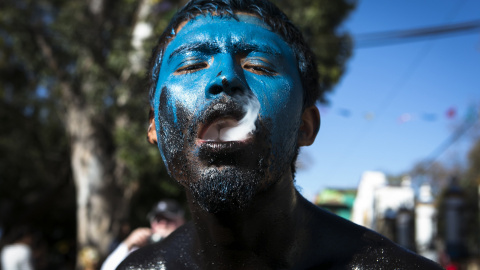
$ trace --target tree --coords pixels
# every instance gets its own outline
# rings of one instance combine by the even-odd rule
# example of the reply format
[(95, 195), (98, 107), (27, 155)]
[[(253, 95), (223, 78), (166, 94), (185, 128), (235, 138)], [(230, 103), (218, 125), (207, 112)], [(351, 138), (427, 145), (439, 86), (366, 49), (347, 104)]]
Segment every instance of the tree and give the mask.
[[(55, 109), (57, 101), (41, 97), (42, 89), (37, 89), (39, 97), (32, 97), (26, 89), (26, 81), (19, 66), (12, 62), (8, 65), (0, 60), (0, 81), (5, 82), (0, 85), (0, 215), (0, 226), (2, 233), (0, 240), (6, 240), (9, 232), (16, 227), (28, 224), (43, 235), (43, 241), (63, 246), (67, 249), (73, 250), (75, 243), (67, 239), (75, 239), (75, 202), (75, 192), (71, 178), (71, 171), (69, 161), (69, 150), (64, 130), (59, 121), (59, 114)], [(50, 262), (51, 269), (59, 269), (60, 265), (56, 263), (69, 254), (57, 252), (52, 244), (48, 249), (48, 254), (41, 255), (58, 258)], [(35, 269), (42, 269), (40, 262), (36, 262)]]
[(480, 185), (480, 139), (477, 139), (477, 140), (468, 154), (468, 168), (466, 174), (466, 178), (470, 184), (469, 185), (469, 186), (474, 187), (476, 187)]
[[(136, 183), (148, 177), (152, 179), (167, 178), (155, 150), (138, 140), (140, 134), (145, 132), (148, 108), (145, 94), (133, 95), (133, 91), (142, 91), (143, 70), (135, 70), (133, 58), (141, 48), (132, 46), (134, 28), (146, 17), (139, 11), (146, 1), (5, 1), (1, 3), (0, 23), (2, 40), (1, 47), (1, 66), (6, 72), (1, 84), (2, 100), (12, 119), (5, 119), (12, 123), (20, 121), (32, 131), (32, 137), (45, 137), (50, 131), (49, 141), (30, 141), (28, 136), (20, 137), (10, 133), (9, 140), (2, 145), (13, 147), (12, 141), (24, 138), (29, 144), (32, 155), (43, 161), (50, 147), (57, 143), (68, 156), (57, 163), (72, 173), (77, 195), (77, 235), (79, 248), (89, 245), (96, 247), (105, 255), (112, 239), (118, 230), (119, 220), (127, 217), (129, 201), (138, 187)], [(164, 192), (158, 196), (179, 194), (173, 182), (161, 181)], [(32, 184), (40, 177), (38, 168), (30, 168), (33, 173), (27, 182)], [(18, 175), (5, 175), (5, 183), (18, 180)], [(42, 109), (56, 117), (36, 116)], [(54, 174), (47, 177), (51, 184), (61, 170), (56, 170)], [(22, 153), (20, 148), (4, 150), (15, 153)], [(169, 12), (171, 8), (157, 13), (164, 20), (163, 13)], [(9, 164), (17, 162), (21, 159), (11, 158)], [(27, 123), (33, 117), (34, 126)], [(12, 130), (21, 130), (13, 124)], [(32, 110), (35, 115), (27, 118)], [(3, 170), (11, 171), (11, 167)]]
[(418, 181), (414, 184), (421, 184), (425, 182), (431, 185), (432, 190), (435, 194), (439, 192), (447, 186), (452, 176), (457, 176), (461, 173), (457, 167), (451, 168), (444, 164), (439, 162), (432, 162), (427, 160), (419, 162), (413, 165), (412, 169), (409, 170), (407, 174), (415, 181)]
[[(46, 0), (5, 0), (0, 3), (0, 68), (2, 72), (0, 83), (2, 113), (8, 114), (2, 134), (1, 150), (5, 153), (22, 153), (21, 143), (28, 143), (28, 151), (22, 155), (2, 156), (1, 185), (16, 181), (19, 169), (10, 167), (26, 157), (40, 160), (37, 166), (29, 166), (28, 184), (42, 178), (47, 187), (55, 187), (57, 177), (66, 183), (73, 179), (76, 193), (77, 247), (94, 246), (105, 256), (109, 244), (119, 229), (120, 220), (130, 215), (140, 220), (154, 201), (164, 196), (185, 199), (178, 185), (169, 180), (155, 147), (150, 147), (145, 140), (148, 106), (146, 88), (143, 81), (148, 53), (173, 14), (186, 1), (148, 0), (98, 0), (76, 1)], [(336, 29), (354, 7), (354, 2), (321, 0), (313, 3), (303, 1), (294, 3), (278, 0), (278, 4), (302, 30), (318, 56), (318, 67), (323, 75), (321, 80), (323, 93), (319, 101), (326, 102), (325, 92), (330, 91), (341, 75), (351, 50), (350, 40), (346, 34), (338, 34)], [(27, 137), (14, 135), (20, 128), (31, 131)], [(48, 153), (57, 153), (56, 160), (47, 159)], [(42, 176), (39, 172), (48, 167), (48, 175)], [(25, 194), (26, 190), (18, 185), (19, 192)], [(20, 144), (12, 144), (16, 140), (21, 140)], [(23, 125), (15, 125), (19, 120)]]
[(480, 137), (477, 137), (476, 141), (470, 150), (468, 154), (468, 166), (464, 178), (463, 184), (467, 194), (466, 200), (468, 205), (469, 210), (469, 214), (470, 221), (467, 228), (469, 236), (469, 242), (470, 250), (475, 252), (478, 257), (480, 245), (480, 234), (478, 227), (480, 224), (480, 154)]
[(352, 47), (352, 40), (348, 34), (340, 32), (339, 29), (342, 23), (356, 6), (356, 1), (352, 0), (333, 1), (329, 0), (319, 0), (315, 1), (303, 0), (294, 1), (282, 0), (273, 0), (301, 30), (306, 40), (316, 55), (316, 61), (318, 69), (320, 73), (320, 84), (323, 91), (319, 101), (323, 103), (327, 103), (326, 93), (332, 90), (335, 84), (339, 81), (345, 70), (345, 64), (351, 55)]

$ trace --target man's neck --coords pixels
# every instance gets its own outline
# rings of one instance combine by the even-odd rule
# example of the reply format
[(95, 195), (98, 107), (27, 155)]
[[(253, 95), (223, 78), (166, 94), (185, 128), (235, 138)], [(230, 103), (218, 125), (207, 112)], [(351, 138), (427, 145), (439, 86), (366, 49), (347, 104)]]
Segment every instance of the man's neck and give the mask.
[(256, 266), (260, 265), (269, 266), (276, 263), (279, 268), (287, 267), (295, 253), (299, 252), (297, 242), (302, 240), (298, 233), (300, 221), (304, 219), (305, 214), (298, 200), (303, 200), (294, 188), (291, 174), (288, 174), (267, 190), (258, 194), (246, 209), (217, 214), (208, 213), (202, 209), (189, 198), (191, 212), (197, 233), (196, 246), (203, 254), (202, 258), (209, 258), (202, 263), (214, 262), (220, 264), (218, 268), (223, 268), (233, 261), (242, 261), (251, 266)]

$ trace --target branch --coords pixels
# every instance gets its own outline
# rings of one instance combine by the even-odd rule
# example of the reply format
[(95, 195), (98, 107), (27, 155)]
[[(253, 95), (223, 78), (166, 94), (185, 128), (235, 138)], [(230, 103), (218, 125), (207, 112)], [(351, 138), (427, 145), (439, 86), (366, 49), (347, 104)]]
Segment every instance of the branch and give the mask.
[(67, 74), (60, 66), (59, 62), (55, 56), (53, 52), (54, 52), (53, 46), (48, 42), (43, 32), (39, 29), (33, 29), (32, 31), (36, 42), (43, 56), (46, 61), (48, 66), (56, 75), (58, 79), (61, 92), (66, 101), (73, 101), (75, 96), (74, 93), (74, 89), (67, 83), (68, 79)]
[(43, 55), (47, 62), (47, 64), (53, 71), (61, 76), (64, 76), (63, 71), (59, 69), (59, 65), (57, 60), (54, 55), (52, 47), (48, 44), (44, 36), (38, 31), (33, 30), (35, 31), (33, 31), (36, 42), (40, 49)]

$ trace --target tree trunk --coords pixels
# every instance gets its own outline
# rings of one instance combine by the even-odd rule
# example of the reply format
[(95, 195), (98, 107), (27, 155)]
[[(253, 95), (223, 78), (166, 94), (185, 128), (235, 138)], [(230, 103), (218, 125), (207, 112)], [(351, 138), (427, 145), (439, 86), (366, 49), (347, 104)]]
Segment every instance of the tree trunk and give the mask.
[[(71, 159), (73, 175), (77, 194), (77, 246), (79, 251), (86, 247), (94, 247), (99, 253), (101, 259), (105, 258), (108, 254), (111, 242), (120, 230), (121, 221), (127, 217), (129, 203), (135, 188), (126, 186), (122, 178), (128, 169), (125, 163), (115, 156), (115, 148), (113, 140), (113, 134), (115, 130), (128, 128), (129, 118), (121, 113), (116, 116), (113, 123), (105, 123), (103, 114), (94, 105), (89, 103), (86, 97), (95, 90), (92, 83), (82, 80), (79, 91), (75, 91), (73, 84), (63, 88), (63, 95), (66, 106), (66, 127), (71, 141)], [(134, 50), (130, 59), (132, 65), (124, 69), (123, 75), (139, 71), (133, 69), (138, 58), (143, 58), (142, 46), (144, 39), (152, 33), (148, 31), (137, 38)], [(105, 5), (104, 0), (89, 0), (89, 8), (95, 19), (101, 22)], [(149, 10), (145, 11), (146, 0), (139, 1), (140, 11), (135, 21), (133, 29), (147, 17)], [(79, 63), (79, 68), (83, 70), (82, 74), (88, 74), (90, 64), (94, 63), (94, 59), (87, 56)], [(121, 76), (120, 81), (127, 80), (129, 76)], [(127, 92), (127, 96), (131, 93)]]
[(66, 117), (66, 127), (71, 141), (71, 160), (73, 175), (77, 193), (77, 238), (78, 252), (88, 246), (95, 248), (99, 253), (101, 259), (108, 255), (110, 244), (119, 231), (120, 220), (126, 217), (126, 206), (128, 202), (123, 196), (123, 189), (113, 176), (114, 160), (109, 134), (97, 122), (100, 117), (91, 106), (76, 102), (68, 102)]

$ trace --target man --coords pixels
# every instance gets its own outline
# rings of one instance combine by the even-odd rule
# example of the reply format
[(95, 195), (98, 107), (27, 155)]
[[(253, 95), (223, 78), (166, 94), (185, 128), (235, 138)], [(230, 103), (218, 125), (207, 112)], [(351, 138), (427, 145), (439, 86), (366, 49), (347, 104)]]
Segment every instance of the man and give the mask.
[(131, 232), (126, 239), (119, 244), (111, 254), (110, 254), (102, 265), (101, 270), (113, 270), (132, 252), (143, 246), (161, 241), (183, 224), (185, 220), (184, 217), (184, 212), (181, 206), (176, 201), (167, 199), (168, 200), (162, 200), (155, 204), (151, 211), (149, 212), (148, 217), (150, 224), (150, 228), (146, 227), (138, 228)]
[(34, 236), (33, 232), (29, 227), (23, 226), (18, 226), (11, 231), (6, 237), (5, 242), (5, 246), (1, 249), (0, 256), (1, 262), (0, 269), (7, 270), (30, 270), (34, 269), (32, 246), (34, 242)]
[(267, 1), (241, 0), (193, 0), (177, 13), (162, 36), (154, 52), (150, 67), (151, 111), (148, 141), (157, 144), (170, 175), (185, 187), (193, 220), (180, 228), (161, 243), (143, 248), (130, 255), (118, 269), (440, 269), (437, 265), (397, 246), (382, 236), (318, 208), (303, 198), (294, 187), (294, 164), (300, 147), (312, 144), (319, 129), (320, 119), (318, 111), (314, 104), (319, 94), (318, 77), (313, 55), (300, 34), (281, 11)]

